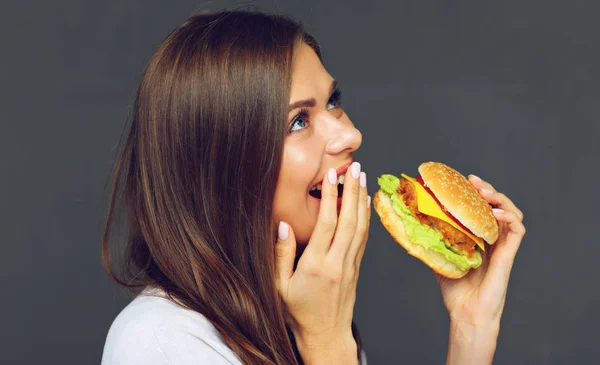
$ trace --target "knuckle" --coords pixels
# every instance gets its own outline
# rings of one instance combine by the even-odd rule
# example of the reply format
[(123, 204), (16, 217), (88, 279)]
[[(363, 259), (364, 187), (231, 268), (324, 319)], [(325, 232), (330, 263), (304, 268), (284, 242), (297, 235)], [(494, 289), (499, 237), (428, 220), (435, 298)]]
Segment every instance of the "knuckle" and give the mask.
[(283, 243), (279, 243), (276, 247), (275, 249), (276, 257), (282, 258), (280, 257), (286, 257), (288, 254), (289, 250), (286, 246), (285, 248)]
[(321, 267), (317, 265), (313, 264), (308, 264), (304, 269), (305, 274), (310, 277), (318, 278), (323, 276), (323, 272)]
[(334, 217), (326, 216), (321, 220), (321, 221), (323, 228), (327, 231), (331, 231), (335, 230), (337, 225), (337, 221)]
[(354, 239), (360, 241), (358, 244), (362, 245), (363, 240), (364, 241), (366, 233), (367, 227), (367, 226), (366, 222), (360, 222), (356, 227), (354, 235)]
[(330, 199), (336, 199), (338, 198), (338, 194), (337, 189), (333, 188), (331, 189), (324, 189), (322, 192), (322, 198), (323, 200), (323, 196)]
[(364, 236), (365, 230), (366, 232), (367, 222), (364, 220), (362, 219), (357, 223), (356, 228), (356, 233), (359, 235)]
[(356, 276), (356, 278), (358, 277), (360, 269), (360, 260), (357, 259), (354, 263), (353, 266), (353, 271)]
[(358, 254), (357, 256), (354, 264), (355, 272), (357, 276), (358, 277), (360, 273), (360, 267), (362, 259), (363, 253), (362, 249)]
[(511, 234), (516, 236), (522, 239), (526, 232), (526, 229), (524, 225), (520, 222), (518, 222), (518, 223), (511, 227)]
[(360, 276), (360, 261), (359, 261), (355, 263), (353, 267), (354, 269), (353, 273), (353, 277), (354, 281), (358, 281), (358, 280)]
[(276, 258), (283, 258), (287, 256), (287, 252), (284, 249), (280, 248), (276, 248), (275, 250), (275, 254)]
[(522, 237), (523, 236), (526, 234), (526, 229), (524, 225), (522, 224), (520, 224), (519, 227), (519, 233)]
[(335, 265), (328, 269), (326, 277), (328, 282), (332, 284), (337, 284), (341, 282), (344, 275), (343, 274), (343, 270), (341, 266), (339, 265)]
[(353, 263), (349, 263), (347, 266), (347, 267), (344, 274), (344, 278), (348, 279), (351, 282), (355, 282), (357, 278), (357, 274), (356, 265)]
[(368, 195), (365, 188), (363, 192), (362, 190), (359, 196), (360, 202), (364, 207), (364, 209), (368, 209)]
[[(348, 184), (347, 188), (348, 188), (350, 193), (358, 195), (359, 193), (359, 185), (357, 180), (356, 182), (352, 184)], [(346, 189), (346, 186), (345, 187)]]
[(341, 227), (346, 230), (355, 230), (357, 226), (357, 219), (354, 217), (348, 217), (341, 222)]

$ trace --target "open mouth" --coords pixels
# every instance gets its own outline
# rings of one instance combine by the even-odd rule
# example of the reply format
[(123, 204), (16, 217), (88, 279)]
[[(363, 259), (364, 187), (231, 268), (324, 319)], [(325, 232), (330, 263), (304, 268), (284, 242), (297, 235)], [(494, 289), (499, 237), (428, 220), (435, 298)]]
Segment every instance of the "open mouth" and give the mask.
[[(320, 199), (321, 199), (321, 195), (322, 185), (320, 183), (310, 188), (309, 195), (310, 195), (315, 198)], [(343, 193), (343, 187), (345, 175), (342, 175), (338, 177), (337, 190), (338, 188), (338, 197), (341, 197)]]

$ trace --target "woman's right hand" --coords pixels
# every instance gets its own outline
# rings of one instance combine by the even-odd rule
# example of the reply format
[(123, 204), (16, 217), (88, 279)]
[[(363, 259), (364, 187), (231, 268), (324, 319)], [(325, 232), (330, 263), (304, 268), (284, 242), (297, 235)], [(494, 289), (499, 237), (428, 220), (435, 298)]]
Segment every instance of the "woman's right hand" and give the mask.
[(354, 162), (348, 169), (345, 176), (341, 207), (339, 217), (337, 213), (337, 178), (335, 169), (329, 169), (322, 183), (322, 195), (317, 222), (310, 239), (295, 269), (296, 243), (292, 228), (285, 221), (279, 224), (279, 238), (277, 244), (276, 276), (277, 288), (286, 308), (286, 319), (295, 337), (298, 348), (306, 364), (332, 360), (336, 363), (357, 363), (356, 345), (351, 329), (360, 264), (363, 256), (368, 235), (370, 216), (370, 198), (367, 193), (365, 172), (360, 173), (360, 163)]

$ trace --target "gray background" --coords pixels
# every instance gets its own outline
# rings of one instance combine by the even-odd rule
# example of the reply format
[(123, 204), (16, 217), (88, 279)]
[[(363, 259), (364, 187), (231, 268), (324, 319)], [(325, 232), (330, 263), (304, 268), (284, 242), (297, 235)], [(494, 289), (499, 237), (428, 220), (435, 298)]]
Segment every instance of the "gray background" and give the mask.
[[(598, 327), (600, 299), (597, 270), (600, 245), (597, 240), (599, 155), (599, 3), (595, 1), (352, 1), (255, 1), (261, 10), (283, 12), (305, 22), (308, 30), (322, 43), (327, 70), (342, 83), (346, 111), (364, 135), (364, 144), (356, 156), (367, 172), (370, 189), (375, 191), (377, 175), (390, 172), (415, 174), (417, 164), (428, 159), (446, 162), (465, 174), (476, 173), (512, 198), (524, 212), (528, 232), (514, 267), (496, 355), (495, 364), (554, 364), (599, 363)], [(130, 299), (103, 274), (98, 253), (108, 190), (105, 186), (133, 94), (145, 64), (162, 39), (196, 9), (207, 8), (199, 1), (109, 1), (13, 1), (0, 4), (1, 73), (0, 102), (1, 201), (0, 216), (2, 284), (1, 352), (3, 364), (94, 364), (100, 361), (105, 336), (113, 319)], [(371, 364), (439, 364), (445, 361), (448, 321), (435, 280), (427, 268), (395, 244), (375, 217), (363, 265), (355, 313)], [(242, 2), (211, 2), (212, 9)]]

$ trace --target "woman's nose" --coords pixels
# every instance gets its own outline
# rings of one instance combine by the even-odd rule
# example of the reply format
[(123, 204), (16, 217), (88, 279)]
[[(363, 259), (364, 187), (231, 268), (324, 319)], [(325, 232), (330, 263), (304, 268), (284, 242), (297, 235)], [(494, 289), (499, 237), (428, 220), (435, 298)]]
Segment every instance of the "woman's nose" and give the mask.
[(331, 128), (331, 134), (327, 142), (326, 151), (329, 154), (338, 154), (345, 151), (352, 152), (356, 150), (361, 145), (362, 139), (362, 133), (350, 123), (342, 123), (338, 121), (339, 125), (335, 128)]

